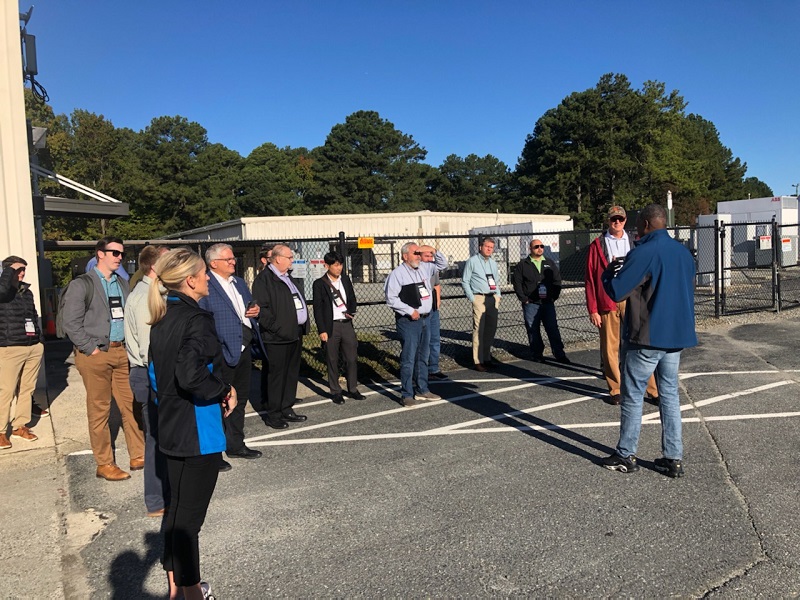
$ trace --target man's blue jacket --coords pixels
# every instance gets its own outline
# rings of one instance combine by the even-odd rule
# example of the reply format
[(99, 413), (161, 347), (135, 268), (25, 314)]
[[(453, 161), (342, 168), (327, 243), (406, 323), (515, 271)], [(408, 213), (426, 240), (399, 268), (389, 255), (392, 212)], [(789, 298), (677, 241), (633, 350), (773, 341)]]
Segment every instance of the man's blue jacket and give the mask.
[(694, 297), (695, 263), (690, 251), (681, 243), (672, 239), (666, 229), (657, 229), (645, 235), (627, 256), (623, 266), (614, 278), (612, 269), (607, 269), (602, 276), (603, 288), (616, 303), (627, 299), (623, 337), (630, 343), (661, 349), (679, 349), (696, 346), (697, 340), (695, 329)]

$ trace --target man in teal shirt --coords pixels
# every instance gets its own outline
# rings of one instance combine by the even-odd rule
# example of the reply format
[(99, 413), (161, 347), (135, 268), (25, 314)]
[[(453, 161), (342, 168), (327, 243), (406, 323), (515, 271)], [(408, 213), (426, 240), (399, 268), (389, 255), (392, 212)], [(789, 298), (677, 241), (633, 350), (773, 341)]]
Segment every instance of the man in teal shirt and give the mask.
[(474, 370), (485, 373), (494, 361), (491, 355), (491, 349), (496, 333), (501, 293), (497, 263), (491, 258), (495, 247), (495, 242), (490, 236), (482, 239), (479, 249), (479, 253), (471, 257), (465, 264), (462, 277), (462, 286), (468, 300), (472, 303), (473, 311), (473, 332), (472, 337)]

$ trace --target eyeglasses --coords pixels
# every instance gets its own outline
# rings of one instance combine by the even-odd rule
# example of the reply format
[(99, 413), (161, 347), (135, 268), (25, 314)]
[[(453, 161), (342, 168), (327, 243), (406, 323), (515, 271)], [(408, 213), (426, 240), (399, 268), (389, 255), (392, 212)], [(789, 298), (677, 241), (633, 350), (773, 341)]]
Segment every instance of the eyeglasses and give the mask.
[(116, 258), (119, 257), (123, 255), (123, 251), (115, 250), (101, 250), (103, 251), (101, 252), (113, 254), (111, 255)]
[(537, 245), (531, 245), (531, 248), (536, 249), (541, 249), (545, 248), (545, 245), (541, 244)]
[(294, 259), (294, 255), (289, 256), (285, 256), (280, 254), (273, 254), (272, 258), (284, 258), (289, 260), (293, 260)]
[(615, 217), (611, 217), (610, 220), (612, 222), (623, 222), (627, 219), (625, 217), (617, 216), (613, 216)]
[(220, 260), (224, 261), (228, 263), (234, 263), (238, 260), (237, 259), (236, 257), (232, 257), (228, 258), (218, 258), (213, 260)]

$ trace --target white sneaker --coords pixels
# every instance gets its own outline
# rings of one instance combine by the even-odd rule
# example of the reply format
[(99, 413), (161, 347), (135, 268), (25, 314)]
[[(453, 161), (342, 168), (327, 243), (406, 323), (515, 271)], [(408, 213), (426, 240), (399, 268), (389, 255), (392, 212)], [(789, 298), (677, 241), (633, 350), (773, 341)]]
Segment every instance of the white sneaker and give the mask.
[(415, 400), (425, 400), (430, 401), (441, 400), (442, 397), (430, 391), (422, 393), (419, 392), (415, 394)]

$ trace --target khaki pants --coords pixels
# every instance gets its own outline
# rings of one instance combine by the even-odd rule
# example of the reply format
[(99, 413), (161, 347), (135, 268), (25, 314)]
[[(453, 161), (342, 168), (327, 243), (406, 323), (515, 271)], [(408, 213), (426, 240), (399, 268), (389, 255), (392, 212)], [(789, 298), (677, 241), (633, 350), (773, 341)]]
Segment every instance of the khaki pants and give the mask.
[(129, 368), (126, 350), (124, 346), (110, 348), (108, 352), (100, 352), (93, 356), (87, 356), (75, 349), (75, 364), (83, 380), (86, 391), (87, 414), (91, 447), (98, 466), (106, 465), (115, 463), (108, 420), (110, 416), (112, 393), (122, 417), (122, 424), (129, 456), (131, 460), (144, 458), (144, 439), (143, 432), (136, 420), (133, 410), (134, 397), (129, 384)]
[[(30, 346), (14, 346), (0, 348), (0, 433), (5, 434), (9, 423), (16, 429), (26, 425), (31, 421), (32, 397), (35, 390), (43, 354), (43, 346), (40, 342)], [(15, 397), (18, 398), (12, 419), (12, 404)]]
[(498, 313), (500, 301), (500, 296), (494, 295), (475, 295), (473, 302), (473, 332), (472, 336), (473, 348), (473, 360), (475, 364), (485, 363), (491, 361), (491, 348), (496, 334), (498, 319)]
[[(620, 394), (621, 379), (619, 363), (619, 358), (621, 330), (621, 325), (625, 314), (626, 302), (617, 303), (617, 310), (608, 312), (601, 312), (600, 343), (604, 374), (608, 387), (610, 395), (616, 395)], [(654, 375), (651, 376), (647, 384), (647, 393), (652, 397), (657, 397), (658, 393)]]

